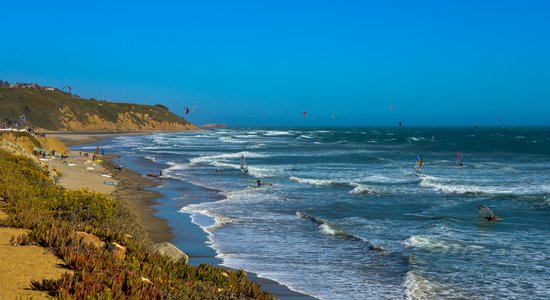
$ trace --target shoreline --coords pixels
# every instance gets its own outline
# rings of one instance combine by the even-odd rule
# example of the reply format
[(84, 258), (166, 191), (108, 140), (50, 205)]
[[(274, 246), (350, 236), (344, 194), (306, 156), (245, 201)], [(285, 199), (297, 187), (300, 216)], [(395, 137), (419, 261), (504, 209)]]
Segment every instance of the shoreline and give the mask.
[[(114, 170), (111, 175), (120, 183), (111, 195), (129, 205), (140, 219), (140, 223), (150, 235), (151, 240), (155, 243), (170, 242), (189, 255), (189, 263), (197, 266), (202, 263), (221, 266), (222, 260), (216, 257), (217, 253), (214, 249), (208, 246), (208, 235), (197, 225), (193, 223), (189, 214), (179, 212), (180, 206), (172, 201), (170, 195), (166, 195), (159, 190), (161, 182), (146, 178), (141, 175), (135, 169), (125, 167), (120, 171), (114, 169), (117, 153), (103, 156), (105, 169)], [(272, 294), (278, 299), (296, 300), (317, 299), (309, 295), (292, 290), (285, 285), (271, 279), (260, 277), (255, 273), (246, 271), (248, 279), (260, 284), (262, 289)], [(89, 144), (109, 137), (134, 135), (129, 133), (73, 133), (63, 133), (59, 135), (53, 133), (49, 135), (61, 140), (71, 147)], [(185, 188), (179, 190), (180, 195), (190, 192), (193, 188), (203, 188), (184, 181)], [(135, 135), (142, 135), (150, 134), (154, 132), (140, 132)], [(203, 199), (198, 202), (208, 201)]]

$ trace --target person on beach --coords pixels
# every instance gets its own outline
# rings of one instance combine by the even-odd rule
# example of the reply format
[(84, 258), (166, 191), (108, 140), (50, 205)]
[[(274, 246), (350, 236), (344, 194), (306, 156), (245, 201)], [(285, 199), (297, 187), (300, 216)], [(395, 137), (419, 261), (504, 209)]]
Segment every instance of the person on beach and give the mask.
[(260, 186), (261, 188), (261, 180), (259, 179), (256, 181), (258, 189)]

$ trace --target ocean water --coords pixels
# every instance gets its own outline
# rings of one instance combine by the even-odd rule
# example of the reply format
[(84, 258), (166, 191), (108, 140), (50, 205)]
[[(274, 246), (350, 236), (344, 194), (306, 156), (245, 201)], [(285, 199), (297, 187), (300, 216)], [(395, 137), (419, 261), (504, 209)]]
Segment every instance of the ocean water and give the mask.
[[(168, 177), (174, 198), (196, 197), (177, 207), (182, 216), (187, 215), (208, 234), (208, 242), (225, 266), (244, 269), (285, 284), (295, 290), (324, 299), (550, 299), (550, 128), (473, 128), (239, 128), (189, 133), (166, 133), (143, 136), (118, 137), (110, 140), (106, 150), (122, 153), (123, 157), (146, 158), (153, 174), (161, 168)], [(188, 195), (177, 191), (178, 182), (187, 182), (214, 190), (223, 197), (203, 202), (200, 194)], [(477, 205), (489, 206), (503, 221), (493, 222), (477, 219)], [(424, 175), (418, 177), (412, 169), (419, 152), (424, 157)], [(250, 172), (246, 176), (239, 171), (241, 154), (246, 157)], [(455, 154), (458, 150), (463, 153), (464, 167), (457, 166)], [(257, 178), (269, 183), (257, 189)]]

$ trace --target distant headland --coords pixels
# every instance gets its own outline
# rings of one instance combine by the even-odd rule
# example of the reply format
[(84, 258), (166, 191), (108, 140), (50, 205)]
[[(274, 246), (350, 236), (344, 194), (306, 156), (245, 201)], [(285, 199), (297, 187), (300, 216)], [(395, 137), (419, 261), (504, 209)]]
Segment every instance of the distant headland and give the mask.
[(85, 99), (73, 94), (71, 86), (65, 86), (61, 89), (47, 86), (42, 86), (36, 83), (10, 83), (6, 81), (0, 80), (0, 104), (2, 108), (0, 112), (0, 128), (30, 128), (41, 131), (179, 131), (198, 130), (198, 127), (172, 112), (165, 106), (160, 104), (154, 105), (147, 105), (124, 103), (116, 103), (92, 98)]

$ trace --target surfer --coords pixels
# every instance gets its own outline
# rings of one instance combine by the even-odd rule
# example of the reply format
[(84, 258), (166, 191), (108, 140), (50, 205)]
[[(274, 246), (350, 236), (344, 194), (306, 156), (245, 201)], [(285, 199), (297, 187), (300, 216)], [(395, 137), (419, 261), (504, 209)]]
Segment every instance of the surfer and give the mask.
[(261, 183), (262, 183), (260, 179), (259, 179), (256, 181), (258, 188), (261, 187)]

